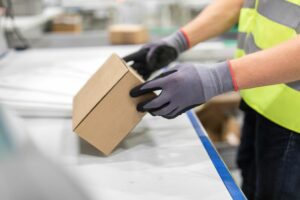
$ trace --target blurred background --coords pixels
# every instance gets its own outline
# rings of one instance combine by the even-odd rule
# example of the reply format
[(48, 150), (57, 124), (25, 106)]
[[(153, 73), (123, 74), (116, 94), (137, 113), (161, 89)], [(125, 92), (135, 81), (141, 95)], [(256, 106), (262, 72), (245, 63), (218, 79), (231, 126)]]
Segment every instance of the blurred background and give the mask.
[[(0, 103), (11, 106), (24, 121), (29, 130), (29, 135), (36, 141), (37, 151), (50, 152), (51, 157), (65, 153), (70, 157), (70, 153), (77, 156), (82, 141), (78, 143), (78, 138), (74, 136), (66, 136), (65, 132), (72, 134), (71, 121), (72, 97), (78, 89), (114, 50), (122, 56), (132, 52), (144, 44), (171, 34), (199, 14), (213, 0), (53, 0), (0, 0)], [(206, 104), (195, 109), (197, 115), (215, 146), (230, 170), (235, 180), (240, 184), (240, 177), (235, 162), (236, 154), (240, 138), (241, 121), (243, 116), (238, 107), (240, 99), (239, 94), (229, 93), (213, 99)], [(237, 24), (222, 35), (200, 44), (180, 56), (177, 62), (192, 62), (203, 63), (223, 61), (233, 57), (236, 45), (237, 31)], [(85, 157), (76, 158), (76, 163), (82, 164), (83, 160), (89, 160)], [(7, 144), (6, 140), (2, 140), (2, 144)], [(90, 162), (96, 158), (90, 158)], [(5, 174), (5, 170), (1, 173)]]
[[(212, 0), (202, 0), (198, 1), (190, 0), (166, 0), (162, 1), (156, 0), (149, 0), (145, 1), (139, 0), (2, 0), (0, 5), (3, 7), (1, 21), (1, 29), (5, 31), (6, 36), (9, 41), (9, 46), (14, 46), (13, 41), (17, 40), (25, 40), (33, 48), (63, 47), (92, 46), (106, 45), (110, 42), (107, 40), (109, 27), (116, 24), (127, 24), (142, 25), (146, 27), (151, 37), (150, 39), (154, 39), (168, 35), (192, 19), (204, 9)], [(223, 37), (234, 39), (236, 32), (235, 26)], [(23, 39), (19, 37), (22, 34)]]

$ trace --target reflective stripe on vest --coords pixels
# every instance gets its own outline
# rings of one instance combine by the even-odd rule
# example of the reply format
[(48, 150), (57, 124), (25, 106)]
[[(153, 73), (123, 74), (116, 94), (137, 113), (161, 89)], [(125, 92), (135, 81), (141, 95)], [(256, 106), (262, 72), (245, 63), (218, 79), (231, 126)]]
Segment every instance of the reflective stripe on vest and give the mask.
[(255, 0), (246, 0), (244, 3), (243, 8), (255, 8), (256, 2)]
[[(240, 57), (244, 55), (272, 47), (297, 36), (300, 31), (300, 0), (246, 0), (241, 11), (239, 25), (238, 48), (236, 52), (236, 57)], [(281, 84), (244, 90), (240, 92), (246, 103), (255, 110), (270, 120), (286, 128), (294, 131), (300, 133), (300, 80), (287, 84)]]

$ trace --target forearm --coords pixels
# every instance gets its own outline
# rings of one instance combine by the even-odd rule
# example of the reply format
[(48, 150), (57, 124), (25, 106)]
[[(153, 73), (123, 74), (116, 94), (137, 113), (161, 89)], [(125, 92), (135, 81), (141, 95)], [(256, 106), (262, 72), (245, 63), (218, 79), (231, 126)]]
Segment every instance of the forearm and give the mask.
[(230, 61), (234, 77), (236, 81), (237, 85), (239, 89), (244, 89), (275, 84), (292, 82), (295, 81), (300, 80), (300, 58), (299, 54), (300, 50), (300, 36), (297, 37), (281, 44), (275, 47), (252, 54), (245, 56), (241, 58)]
[(193, 20), (181, 29), (187, 34), (189, 39), (191, 47), (203, 41), (221, 34), (233, 26), (237, 21), (239, 17), (239, 13), (241, 8), (243, 4), (243, 0), (214, 0), (214, 2), (210, 5)]

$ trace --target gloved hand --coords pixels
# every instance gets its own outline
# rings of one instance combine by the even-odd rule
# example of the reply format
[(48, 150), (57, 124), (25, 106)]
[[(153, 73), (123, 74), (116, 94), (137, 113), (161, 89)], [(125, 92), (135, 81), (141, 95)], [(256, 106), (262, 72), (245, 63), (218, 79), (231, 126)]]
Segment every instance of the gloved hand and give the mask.
[(154, 79), (140, 85), (131, 90), (130, 95), (133, 97), (137, 97), (157, 90), (161, 90), (160, 95), (148, 101), (139, 103), (137, 107), (137, 111), (143, 112), (147, 111), (156, 116), (161, 116), (169, 119), (174, 118), (192, 108), (196, 106), (204, 103), (215, 96), (226, 92), (234, 90), (234, 86), (229, 62), (216, 63), (218, 64), (208, 65), (182, 64), (176, 66), (175, 68), (160, 75)]
[(156, 70), (166, 66), (177, 58), (179, 54), (189, 48), (189, 43), (184, 33), (180, 30), (167, 37), (155, 42), (150, 43), (143, 46), (140, 50), (129, 55), (123, 58), (126, 62), (133, 61), (135, 62), (132, 66), (136, 71), (146, 79)]

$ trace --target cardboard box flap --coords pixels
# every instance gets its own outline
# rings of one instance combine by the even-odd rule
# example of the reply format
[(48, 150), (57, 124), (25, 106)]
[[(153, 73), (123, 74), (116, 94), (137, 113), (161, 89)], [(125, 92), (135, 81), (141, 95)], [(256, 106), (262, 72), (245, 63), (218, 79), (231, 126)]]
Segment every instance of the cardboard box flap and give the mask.
[[(73, 102), (74, 106), (78, 108), (73, 110), (73, 131), (81, 122), (89, 113), (106, 95), (114, 86), (129, 70), (126, 65), (116, 54), (112, 54), (102, 66), (87, 82), (81, 89), (75, 97)], [(81, 106), (76, 106), (79, 105)]]

